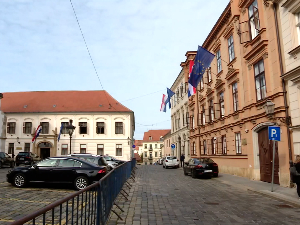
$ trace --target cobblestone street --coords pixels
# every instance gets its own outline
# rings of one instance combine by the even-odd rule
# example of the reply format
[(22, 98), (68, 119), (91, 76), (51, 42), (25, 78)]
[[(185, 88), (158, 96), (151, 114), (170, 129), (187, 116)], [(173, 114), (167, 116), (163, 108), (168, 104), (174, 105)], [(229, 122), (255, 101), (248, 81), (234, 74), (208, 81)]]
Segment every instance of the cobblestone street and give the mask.
[(300, 220), (300, 208), (288, 204), (288, 203), (280, 201), (260, 195), (221, 181), (219, 178), (207, 179), (194, 179), (189, 176), (185, 176), (182, 169), (163, 169), (162, 166), (138, 166), (136, 177), (136, 181), (130, 191), (129, 197), (129, 201), (125, 201), (125, 199), (120, 197), (118, 203), (125, 210), (124, 214), (117, 210), (124, 220), (119, 220), (113, 213), (108, 224), (178, 224), (182, 225), (187, 224), (298, 224)]

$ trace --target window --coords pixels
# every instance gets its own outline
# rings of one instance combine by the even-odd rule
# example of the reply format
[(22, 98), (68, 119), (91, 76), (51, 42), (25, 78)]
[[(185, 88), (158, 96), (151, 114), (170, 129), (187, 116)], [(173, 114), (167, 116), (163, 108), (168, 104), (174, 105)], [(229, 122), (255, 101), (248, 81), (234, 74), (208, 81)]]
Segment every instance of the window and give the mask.
[(207, 149), (206, 140), (203, 140), (203, 150), (205, 156), (207, 153)]
[(236, 133), (235, 134), (235, 140), (236, 152), (237, 154), (241, 154), (242, 153), (241, 146), (241, 136), (240, 132)]
[(237, 84), (236, 82), (232, 85), (233, 101), (234, 112), (238, 110), (238, 93)]
[(147, 157), (147, 152), (148, 151), (144, 152), (144, 157)]
[(80, 153), (86, 153), (86, 144), (80, 144)]
[(42, 134), (49, 134), (49, 122), (41, 122), (40, 124), (42, 128), (41, 133)]
[(75, 168), (76, 167), (78, 166), (74, 163), (78, 161), (74, 161), (73, 159), (65, 159), (63, 160), (59, 160), (59, 165), (57, 166), (62, 167), (74, 167), (74, 165), (76, 165)]
[(252, 4), (250, 5), (248, 9), (249, 17), (250, 31), (251, 35), (251, 39), (254, 39), (258, 34), (260, 27), (259, 18), (258, 9), (257, 0), (254, 0)]
[(186, 121), (188, 127), (189, 124), (189, 112), (186, 112)]
[(123, 134), (123, 122), (115, 122), (115, 134)]
[(104, 144), (98, 144), (97, 147), (97, 155), (104, 155)]
[(222, 154), (227, 154), (227, 146), (226, 139), (226, 135), (222, 135)]
[(147, 144), (146, 145), (145, 143), (144, 148), (147, 149)]
[(177, 95), (177, 101), (179, 101), (179, 88), (177, 88), (176, 97)]
[(225, 115), (225, 111), (224, 96), (224, 92), (222, 92), (219, 94), (219, 98), (220, 110), (220, 116), (222, 119)]
[(8, 152), (8, 154), (13, 154), (14, 150), (14, 143), (9, 143)]
[(297, 25), (298, 39), (298, 45), (300, 45), (300, 13), (299, 11), (296, 15), (296, 25), (297, 23), (296, 27)]
[(149, 136), (149, 140), (152, 140), (152, 136)]
[(214, 119), (214, 104), (212, 98), (209, 102), (209, 115), (210, 121), (211, 123)]
[(203, 76), (200, 81), (200, 89), (203, 89), (204, 87)]
[(61, 122), (62, 131), (61, 134), (68, 134), (68, 130), (67, 127), (69, 124), (69, 122)]
[(229, 62), (230, 62), (235, 58), (234, 49), (233, 36), (230, 36), (228, 40), (228, 46), (229, 58)]
[(217, 139), (218, 138), (214, 137), (212, 139), (212, 154), (216, 154), (217, 150)]
[(30, 152), (30, 143), (25, 143), (24, 148), (24, 152)]
[(157, 157), (157, 152), (155, 152), (155, 157)]
[(183, 96), (183, 84), (181, 84), (180, 89), (180, 94), (182, 98)]
[(39, 167), (52, 167), (56, 166), (58, 159), (46, 159), (42, 161), (37, 164)]
[(149, 144), (149, 148), (152, 149), (153, 149), (152, 146), (152, 144)]
[(256, 92), (257, 100), (260, 100), (265, 98), (266, 96), (266, 86), (265, 77), (264, 68), (264, 64), (263, 59), (256, 64), (254, 65), (255, 79)]
[(212, 81), (211, 72), (210, 68), (208, 68), (207, 71), (207, 77), (208, 83)]
[(192, 129), (196, 128), (195, 127), (194, 120), (194, 116), (192, 114), (191, 119)]
[(79, 133), (82, 134), (87, 134), (87, 122), (79, 122)]
[(160, 144), (160, 148), (164, 147), (163, 146), (163, 144)]
[(23, 133), (26, 134), (31, 134), (32, 130), (32, 122), (24, 122), (23, 125)]
[(217, 61), (217, 73), (221, 72), (222, 70), (221, 57), (220, 50), (219, 50), (216, 55)]
[(155, 150), (157, 148), (157, 144), (155, 144)]
[(62, 144), (61, 149), (61, 154), (63, 155), (67, 155), (68, 153), (68, 144)]
[(192, 155), (196, 155), (196, 144), (197, 143), (193, 142), (192, 151)]
[(204, 105), (202, 105), (201, 116), (202, 125), (205, 125), (205, 121), (206, 123), (205, 118), (205, 110)]
[(116, 156), (122, 156), (122, 144), (117, 144), (116, 147)]
[(7, 125), (7, 133), (10, 134), (15, 134), (16, 122), (8, 122)]
[(97, 129), (96, 127), (96, 133), (99, 134), (104, 134), (105, 126), (104, 122), (97, 122), (96, 125)]
[(183, 111), (182, 115), (183, 121), (182, 119), (183, 123), (183, 128), (185, 126), (184, 113)]

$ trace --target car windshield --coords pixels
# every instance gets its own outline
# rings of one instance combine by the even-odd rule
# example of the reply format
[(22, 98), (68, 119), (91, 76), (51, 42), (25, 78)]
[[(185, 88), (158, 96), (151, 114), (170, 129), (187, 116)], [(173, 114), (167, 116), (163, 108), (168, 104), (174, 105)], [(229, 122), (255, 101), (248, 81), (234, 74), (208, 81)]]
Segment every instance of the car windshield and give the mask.
[(104, 156), (105, 160), (108, 161), (112, 161), (114, 159), (112, 157), (108, 156)]
[(5, 153), (4, 152), (0, 152), (0, 157), (4, 157), (5, 155)]
[(200, 160), (204, 163), (214, 163), (214, 161), (210, 158), (201, 158)]
[(18, 155), (21, 156), (25, 156), (29, 155), (29, 152), (19, 152)]
[(178, 159), (174, 156), (168, 156), (167, 159), (171, 160), (176, 159)]

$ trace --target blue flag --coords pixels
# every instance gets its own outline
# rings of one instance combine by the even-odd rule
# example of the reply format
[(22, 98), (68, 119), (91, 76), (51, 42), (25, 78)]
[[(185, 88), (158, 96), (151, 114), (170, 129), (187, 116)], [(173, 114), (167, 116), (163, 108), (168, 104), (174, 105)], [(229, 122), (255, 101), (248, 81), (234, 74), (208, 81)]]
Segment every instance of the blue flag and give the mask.
[(200, 46), (198, 46), (198, 49), (194, 62), (193, 70), (192, 71), (189, 79), (188, 82), (190, 84), (194, 87), (196, 88), (202, 78), (205, 71), (210, 65), (215, 55)]
[(171, 108), (171, 98), (175, 93), (168, 88), (167, 89), (167, 93), (168, 97), (166, 103), (166, 104), (169, 103), (169, 108)]
[(58, 138), (58, 142), (59, 142), (62, 131), (63, 127), (63, 123), (61, 123), (60, 134), (59, 132)]

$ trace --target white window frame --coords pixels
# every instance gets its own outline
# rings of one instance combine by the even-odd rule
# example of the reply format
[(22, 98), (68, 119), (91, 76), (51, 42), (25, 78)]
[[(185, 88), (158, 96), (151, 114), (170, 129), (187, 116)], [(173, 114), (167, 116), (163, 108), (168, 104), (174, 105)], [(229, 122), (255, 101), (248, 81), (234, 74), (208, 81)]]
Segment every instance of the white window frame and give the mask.
[[(63, 155), (67, 155), (68, 153), (68, 144), (62, 144), (61, 147), (61, 154)], [(67, 152), (64, 152), (65, 151)]]
[[(123, 156), (123, 151), (122, 144), (116, 144), (116, 156)], [(118, 153), (117, 150), (118, 150), (121, 149), (121, 155), (117, 154)]]
[(241, 144), (241, 134), (242, 133), (238, 132), (236, 133), (235, 134), (235, 142), (236, 154), (240, 154), (242, 153)]
[(86, 153), (87, 151), (87, 145), (85, 144), (80, 144), (80, 153)]
[(220, 73), (222, 71), (222, 67), (221, 56), (220, 50), (218, 50), (216, 54), (217, 62), (217, 73)]
[(229, 62), (230, 62), (235, 58), (234, 47), (233, 35), (231, 35), (228, 39), (228, 48), (229, 58)]

